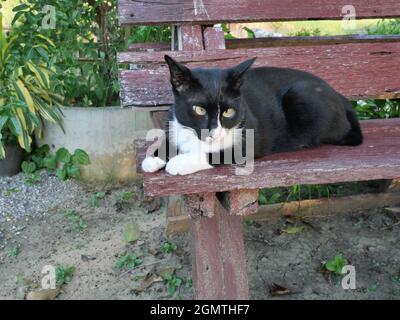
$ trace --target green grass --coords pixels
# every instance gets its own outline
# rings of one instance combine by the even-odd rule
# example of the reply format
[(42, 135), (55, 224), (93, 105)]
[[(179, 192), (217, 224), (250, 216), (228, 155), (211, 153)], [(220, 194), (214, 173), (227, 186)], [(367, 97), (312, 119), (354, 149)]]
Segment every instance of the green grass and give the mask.
[(369, 34), (387, 34), (400, 35), (400, 19), (384, 19), (379, 21), (375, 24), (367, 28), (368, 35)]
[(364, 182), (351, 182), (321, 185), (296, 185), (289, 187), (273, 188), (260, 190), (259, 195), (259, 205), (273, 204), (285, 202), (325, 198), (347, 196), (357, 194), (378, 192), (378, 187), (377, 182), (373, 181), (366, 181)]

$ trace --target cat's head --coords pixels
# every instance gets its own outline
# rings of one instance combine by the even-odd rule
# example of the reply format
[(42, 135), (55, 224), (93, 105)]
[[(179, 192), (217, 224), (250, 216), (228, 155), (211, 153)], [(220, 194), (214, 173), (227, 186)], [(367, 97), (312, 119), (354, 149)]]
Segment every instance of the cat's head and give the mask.
[[(213, 142), (217, 142), (230, 134), (232, 130), (239, 127), (243, 120), (245, 110), (241, 104), (241, 94), (240, 90), (244, 80), (244, 75), (254, 62), (255, 58), (246, 61), (234, 67), (226, 69), (204, 69), (202, 68), (190, 69), (172, 59), (170, 56), (164, 56), (170, 70), (171, 82), (175, 99), (174, 110), (175, 118), (181, 126), (192, 129), (196, 132), (198, 139), (206, 143), (212, 144)], [(202, 134), (202, 130), (209, 131), (208, 135)]]

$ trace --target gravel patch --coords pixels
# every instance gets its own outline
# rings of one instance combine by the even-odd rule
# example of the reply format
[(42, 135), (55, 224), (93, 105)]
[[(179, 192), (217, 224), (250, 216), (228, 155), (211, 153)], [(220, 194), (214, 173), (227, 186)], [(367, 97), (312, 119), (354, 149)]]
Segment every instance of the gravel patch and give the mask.
[(42, 215), (51, 209), (67, 201), (75, 198), (84, 191), (82, 186), (78, 182), (73, 180), (61, 181), (54, 174), (50, 174), (44, 170), (40, 172), (42, 179), (40, 183), (33, 185), (27, 184), (25, 175), (21, 173), (12, 177), (0, 177), (0, 223), (9, 222), (30, 217)]

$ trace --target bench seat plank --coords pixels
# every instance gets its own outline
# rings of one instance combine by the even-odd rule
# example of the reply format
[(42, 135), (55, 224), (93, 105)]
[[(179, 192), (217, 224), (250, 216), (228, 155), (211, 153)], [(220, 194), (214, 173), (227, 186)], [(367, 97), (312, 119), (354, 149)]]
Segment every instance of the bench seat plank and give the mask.
[(285, 0), (271, 0), (265, 1), (239, 0), (144, 0), (118, 0), (119, 20), (122, 25), (192, 23), (207, 24), (218, 23), (222, 21), (229, 22), (299, 20), (342, 19), (344, 14), (348, 14), (348, 10), (343, 10), (343, 7), (350, 4), (354, 6), (357, 19), (363, 18), (392, 17), (400, 16), (400, 8), (398, 0), (376, 0), (372, 1), (362, 0), (354, 0), (350, 2), (346, 0), (305, 0), (301, 1)]
[(386, 43), (384, 47), (379, 43), (364, 43), (312, 46), (244, 49), (199, 51), (187, 52), (182, 51), (166, 52), (126, 52), (118, 54), (118, 59), (121, 64), (129, 63), (142, 65), (146, 69), (134, 70), (120, 70), (122, 106), (152, 106), (169, 105), (173, 103), (173, 99), (169, 81), (169, 72), (164, 61), (164, 55), (168, 54), (191, 67), (225, 67), (232, 66), (248, 58), (258, 57), (255, 66), (267, 66), (288, 67), (312, 72), (325, 80), (341, 93), (351, 98), (367, 97), (384, 98), (391, 98), (400, 97), (400, 75), (396, 66), (400, 65), (400, 42)]
[[(189, 176), (172, 176), (162, 171), (151, 174), (144, 174), (144, 191), (146, 196), (161, 196), (211, 192), (218, 192), (242, 189), (255, 189), (288, 186), (296, 184), (318, 184), (379, 179), (391, 179), (400, 177), (400, 119), (362, 121), (362, 126), (366, 141), (358, 147), (324, 145), (319, 147), (295, 152), (274, 154), (255, 161), (254, 172), (250, 175), (235, 175), (235, 166), (222, 166), (209, 170), (196, 173)], [(143, 140), (136, 140), (136, 148), (138, 163), (145, 156), (145, 145)]]

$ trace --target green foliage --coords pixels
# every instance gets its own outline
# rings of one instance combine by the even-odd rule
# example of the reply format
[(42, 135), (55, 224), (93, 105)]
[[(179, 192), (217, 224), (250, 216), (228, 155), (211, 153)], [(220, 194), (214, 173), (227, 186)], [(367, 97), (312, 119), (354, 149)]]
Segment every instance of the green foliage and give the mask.
[(94, 208), (98, 206), (98, 200), (104, 198), (106, 194), (105, 192), (96, 192), (90, 196), (90, 205), (93, 209)]
[(132, 253), (126, 254), (122, 256), (117, 260), (116, 267), (120, 269), (125, 269), (123, 268), (132, 269), (142, 264), (143, 262), (143, 260), (140, 253), (134, 252), (136, 253)]
[(87, 228), (87, 224), (86, 223), (83, 219), (75, 210), (71, 209), (67, 209), (65, 212), (65, 215), (75, 230), (79, 231), (83, 231)]
[(121, 198), (120, 200), (125, 203), (126, 203), (130, 202), (133, 198), (133, 192), (129, 191), (125, 191), (121, 194)]
[(63, 285), (71, 282), (75, 271), (75, 267), (74, 266), (70, 266), (66, 267), (62, 265), (58, 265), (56, 268), (56, 281), (59, 286), (61, 286)]
[(166, 42), (171, 40), (171, 28), (167, 26), (140, 26), (132, 28), (131, 33), (129, 37), (129, 44), (134, 43), (155, 42)]
[(252, 38), (256, 38), (255, 35), (255, 34), (251, 29), (247, 27), (243, 27), (243, 31), (244, 29), (247, 33), (247, 38), (254, 39)]
[(178, 291), (181, 286), (183, 282), (181, 278), (177, 277), (173, 272), (166, 272), (163, 277), (167, 286), (167, 290), (169, 295), (172, 296)]
[(172, 253), (177, 251), (177, 245), (173, 243), (168, 242), (164, 242), (161, 247), (160, 249), (162, 253), (166, 254), (168, 253)]
[(311, 29), (307, 28), (301, 28), (301, 29), (292, 34), (289, 35), (294, 36), (321, 36), (321, 32), (319, 28), (315, 28)]
[(400, 100), (376, 100), (367, 99), (363, 100), (359, 100), (353, 104), (360, 119), (364, 120), (369, 119), (382, 119), (389, 118), (400, 117)]
[(343, 267), (347, 265), (348, 263), (348, 261), (341, 255), (337, 255), (332, 259), (326, 262), (324, 266), (325, 268), (325, 269), (338, 275), (341, 275)]
[(13, 194), (21, 191), (19, 190), (21, 189), (14, 188), (10, 188), (12, 189), (8, 189), (4, 190), (2, 194), (4, 195), (2, 196), (9, 197)]
[(227, 23), (222, 23), (221, 26), (224, 33), (224, 35), (225, 39), (229, 40), (230, 39), (235, 39), (235, 38), (231, 33), (229, 26)]
[(8, 37), (4, 33), (2, 23), (2, 15), (0, 14), (0, 128), (0, 159), (5, 157), (4, 144), (9, 142), (11, 136), (15, 137), (21, 147), (27, 151), (31, 151), (32, 136), (35, 130), (41, 135), (43, 126), (43, 119), (62, 125), (62, 117), (59, 107), (64, 99), (57, 92), (55, 88), (59, 83), (55, 77), (55, 70), (49, 56), (50, 52), (54, 51), (55, 47), (51, 40), (34, 30), (21, 30), (13, 27)]
[(400, 19), (382, 19), (375, 25), (367, 28), (368, 35), (369, 34), (384, 35), (388, 35), (392, 34), (395, 35), (399, 35), (400, 33)]
[(55, 172), (58, 178), (63, 181), (69, 178), (79, 178), (81, 173), (80, 170), (80, 166), (89, 164), (90, 160), (88, 154), (84, 151), (80, 149), (75, 150), (74, 154), (71, 154), (67, 149), (63, 148), (58, 149), (55, 155), (50, 155), (50, 149), (48, 145), (44, 145), (35, 149), (34, 149), (32, 153), (28, 155), (27, 160), (22, 163), (22, 170), (29, 178), (32, 183), (36, 182), (40, 182), (39, 177), (38, 170), (45, 169), (50, 172)]
[(19, 255), (20, 251), (20, 246), (18, 245), (14, 245), (16, 246), (13, 246), (10, 250), (8, 254), (8, 256), (12, 258), (16, 258)]
[(64, 95), (64, 105), (95, 106), (102, 106), (118, 104), (119, 85), (118, 80), (118, 66), (116, 62), (116, 53), (125, 47), (124, 35), (117, 20), (117, 13), (116, 0), (103, 1), (99, 0), (88, 1), (82, 0), (71, 1), (67, 0), (37, 0), (33, 1), (23, 0), (23, 5), (13, 9), (16, 13), (14, 24), (19, 30), (28, 33), (32, 30), (37, 30), (46, 19), (48, 13), (42, 10), (47, 4), (55, 7), (56, 17), (55, 28), (42, 28), (40, 32), (56, 46), (57, 50), (46, 55), (53, 61), (57, 74), (57, 78), (62, 84), (56, 88)]

